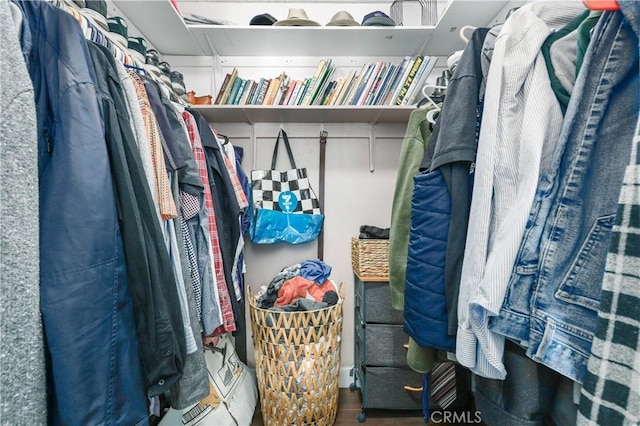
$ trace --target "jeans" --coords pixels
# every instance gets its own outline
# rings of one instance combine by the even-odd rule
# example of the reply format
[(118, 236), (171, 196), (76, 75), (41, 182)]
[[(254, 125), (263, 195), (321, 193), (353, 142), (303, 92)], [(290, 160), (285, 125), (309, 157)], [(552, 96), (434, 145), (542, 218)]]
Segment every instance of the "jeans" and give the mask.
[(582, 384), (596, 321), (605, 262), (625, 164), (628, 158), (636, 117), (628, 111), (638, 111), (637, 39), (619, 13), (605, 13), (595, 28), (589, 49), (572, 95), (557, 146), (547, 169), (543, 170), (505, 299), (499, 315), (490, 321), (491, 329), (527, 346), (527, 356)]

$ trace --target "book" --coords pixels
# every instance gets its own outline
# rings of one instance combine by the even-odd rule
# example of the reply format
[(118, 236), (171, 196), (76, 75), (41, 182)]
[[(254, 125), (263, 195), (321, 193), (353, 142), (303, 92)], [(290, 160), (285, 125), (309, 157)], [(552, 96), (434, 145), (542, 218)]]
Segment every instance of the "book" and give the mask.
[(388, 86), (387, 91), (384, 98), (380, 100), (380, 105), (389, 105), (391, 101), (392, 97), (396, 90), (400, 80), (405, 71), (408, 66), (411, 57), (405, 56), (401, 62), (397, 65), (396, 70)]
[(336, 81), (330, 81), (326, 86), (326, 87), (323, 93), (318, 97), (318, 101), (317, 104), (320, 105), (326, 105), (327, 102), (336, 84)]
[(340, 96), (336, 102), (336, 105), (345, 105), (348, 96), (354, 84), (358, 77), (357, 71), (352, 70), (347, 79), (340, 95)]
[(416, 103), (418, 96), (422, 96), (422, 90), (426, 80), (428, 76), (431, 72), (433, 68), (435, 63), (435, 59), (426, 56), (423, 58), (423, 62), (410, 87), (403, 101), (403, 105), (412, 105)]
[(323, 75), (324, 71), (326, 70), (327, 64), (330, 60), (321, 59), (319, 63), (313, 76), (310, 81), (301, 104), (302, 105), (310, 105), (312, 96), (315, 92), (315, 89), (318, 81)]
[(271, 82), (271, 80), (264, 79), (263, 83), (260, 88), (258, 96), (255, 103), (257, 105), (262, 105), (266, 96), (266, 93)]
[(237, 93), (235, 98), (233, 104), (236, 105), (240, 104), (240, 102), (246, 91), (249, 80), (243, 79)]
[(423, 61), (423, 56), (417, 56), (405, 81), (395, 101), (395, 105), (401, 105), (404, 98), (415, 77), (415, 76), (419, 69)]
[(277, 94), (281, 84), (281, 76), (277, 76), (279, 77), (273, 78), (271, 83), (267, 91), (267, 92), (263, 105), (273, 105), (274, 103), (275, 98)]
[(310, 83), (311, 78), (305, 78), (301, 87), (298, 95), (296, 98), (294, 105), (301, 105), (307, 90)]
[(402, 74), (398, 74), (398, 78), (394, 90), (391, 94), (391, 96), (389, 100), (388, 105), (395, 105), (395, 100), (396, 100), (411, 69), (415, 60), (414, 58), (411, 58), (406, 64), (403, 70), (402, 69)]
[(243, 80), (242, 78), (236, 77), (232, 88), (226, 101), (226, 105), (227, 104), (231, 105), (232, 104), (239, 89), (242, 84)]
[(234, 67), (234, 69), (231, 76), (226, 88), (220, 100), (220, 104), (224, 104), (228, 103), (228, 101), (231, 91), (233, 87), (236, 83), (236, 81), (239, 77), (237, 75), (237, 71)]
[(247, 90), (247, 94), (243, 99), (241, 103), (243, 105), (249, 105), (251, 100), (253, 97), (255, 93), (258, 84), (255, 80), (251, 80), (251, 84), (248, 91)]
[(289, 76), (284, 73), (281, 76), (281, 82), (279, 90), (274, 100), (274, 104), (278, 105), (282, 105), (287, 92), (291, 83), (291, 80)]
[[(220, 102), (225, 92), (228, 85), (229, 85), (233, 71), (232, 72), (232, 73), (227, 73), (225, 77), (218, 93), (215, 100), (214, 104), (220, 104)], [(234, 70), (236, 70), (235, 67)]]
[(295, 81), (290, 82), (289, 86), (281, 104), (284, 105), (288, 105), (290, 99), (293, 94), (294, 91), (297, 84), (297, 81), (293, 80)]
[(394, 77), (397, 72), (399, 65), (391, 64), (388, 70), (384, 79), (381, 83), (381, 88), (375, 96), (372, 102), (372, 105), (379, 105), (386, 95), (388, 91)]
[(358, 105), (369, 105), (373, 96), (375, 92), (378, 88), (380, 83), (380, 80), (384, 74), (387, 68), (387, 63), (380, 61), (376, 64), (376, 68), (372, 73), (369, 79), (368, 85), (366, 86), (364, 91), (359, 101)]
[(371, 73), (375, 66), (375, 64), (371, 63), (373, 64), (368, 64), (366, 69), (357, 83), (357, 86), (354, 91), (349, 103), (351, 105), (356, 105), (359, 98), (366, 84), (369, 77), (370, 77)]
[(251, 87), (255, 81), (251, 80), (247, 80), (247, 81), (238, 102), (238, 105), (242, 105), (246, 104), (246, 101), (251, 91)]
[(323, 97), (327, 87), (331, 81), (332, 76), (335, 70), (335, 66), (329, 66), (325, 70), (325, 71), (318, 83), (317, 83), (311, 98), (309, 105), (319, 105), (323, 101)]
[(259, 95), (262, 87), (265, 83), (266, 79), (262, 78), (261, 77), (258, 83), (254, 94), (252, 99), (251, 100), (251, 104), (254, 105), (255, 105)]
[(279, 81), (277, 77), (269, 79), (269, 84), (266, 91), (265, 96), (262, 102), (262, 105), (270, 105), (273, 100), (273, 95), (275, 91), (275, 88), (278, 82)]
[(337, 99), (339, 94), (344, 86), (344, 81), (345, 83), (346, 78), (342, 77), (336, 81), (336, 84), (326, 104), (330, 106), (334, 105)]

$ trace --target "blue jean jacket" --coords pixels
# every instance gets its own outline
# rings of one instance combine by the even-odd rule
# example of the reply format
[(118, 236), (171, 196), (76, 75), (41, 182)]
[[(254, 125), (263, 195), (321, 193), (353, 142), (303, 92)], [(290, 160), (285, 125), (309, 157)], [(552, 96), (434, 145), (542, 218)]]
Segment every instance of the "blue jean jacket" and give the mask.
[(629, 155), (638, 109), (638, 40), (620, 12), (604, 13), (593, 32), (593, 36), (571, 98), (553, 159), (540, 178), (536, 196), (514, 268), (506, 297), (498, 317), (492, 317), (490, 328), (525, 346), (529, 357), (580, 383), (584, 378), (596, 322), (605, 263), (623, 174)]

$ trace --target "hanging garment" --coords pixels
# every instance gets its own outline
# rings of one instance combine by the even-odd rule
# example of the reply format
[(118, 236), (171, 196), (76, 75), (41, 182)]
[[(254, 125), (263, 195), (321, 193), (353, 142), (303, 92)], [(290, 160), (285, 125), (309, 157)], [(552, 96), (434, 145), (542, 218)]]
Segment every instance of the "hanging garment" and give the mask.
[(2, 236), (0, 248), (0, 331), (2, 350), (2, 360), (0, 364), (0, 391), (2, 395), (0, 407), (0, 418), (3, 424), (20, 425), (24, 424), (43, 425), (47, 423), (47, 400), (44, 337), (39, 306), (40, 300), (39, 278), (38, 189), (37, 122), (33, 86), (25, 64), (11, 11), (11, 2), (2, 1), (0, 5), (0, 73), (2, 80), (0, 87), (0, 179), (2, 186), (0, 196), (0, 232)]
[(405, 331), (420, 347), (437, 349), (452, 353), (455, 349), (455, 339), (448, 335), (448, 318), (446, 301), (444, 291), (444, 269), (447, 238), (451, 213), (451, 205), (450, 196), (442, 178), (441, 171), (427, 171), (414, 176), (414, 189), (411, 207), (411, 222), (405, 285), (403, 318)]
[[(640, 355), (640, 115), (636, 109), (637, 121), (630, 158), (625, 170), (617, 208), (617, 213), (606, 263), (596, 330), (593, 340), (579, 407), (578, 426), (606, 424), (611, 426), (640, 423), (640, 370), (637, 366)], [(640, 4), (632, 1), (620, 1), (621, 11), (637, 37), (640, 37)]]
[(24, 17), (21, 44), (35, 92), (38, 123), (38, 143), (40, 211), (40, 295), (48, 352), (51, 357), (50, 418), (52, 424), (76, 425), (99, 424), (147, 424), (147, 409), (139, 357), (132, 303), (129, 290), (124, 256), (102, 119), (102, 109), (96, 89), (95, 76), (83, 34), (73, 17), (43, 1), (16, 1)]
[[(128, 117), (118, 111), (124, 111), (124, 98), (117, 75), (114, 58), (106, 48), (88, 42), (89, 52), (95, 68), (97, 83), (101, 93), (107, 145), (114, 183), (122, 233), (130, 291), (132, 295), (145, 382), (148, 396), (160, 395), (180, 379), (186, 354), (183, 320), (180, 315), (175, 279), (152, 204), (150, 191), (147, 185)], [(164, 380), (165, 386), (157, 387), (159, 380)]]
[(212, 245), (214, 252), (214, 262), (216, 273), (220, 270), (221, 275), (217, 279), (227, 288), (226, 292), (233, 310), (234, 324), (231, 329), (225, 327), (226, 331), (235, 331), (237, 326), (244, 323), (244, 314), (240, 312), (236, 297), (232, 297), (234, 293), (232, 274), (233, 261), (236, 247), (239, 236), (239, 220), (240, 210), (235, 197), (233, 186), (223, 164), (222, 155), (214, 135), (205, 118), (200, 114), (192, 111), (200, 134), (203, 148), (206, 155), (206, 161), (213, 211), (213, 221), (216, 230), (212, 234)]
[(561, 28), (584, 10), (580, 3), (539, 2), (525, 5), (512, 14), (505, 23), (496, 41), (488, 77), (475, 168), (473, 191), (459, 293), (456, 356), (459, 362), (482, 377), (505, 379), (506, 373), (501, 361), (505, 337), (487, 329), (489, 317), (497, 315), (503, 300), (537, 186), (539, 170), (552, 149), (562, 126), (562, 114), (549, 82), (549, 77), (539, 47), (554, 30)]
[(583, 381), (596, 322), (607, 253), (625, 167), (627, 163), (636, 123), (636, 115), (628, 112), (638, 110), (638, 64), (637, 39), (619, 13), (604, 13), (594, 30), (594, 34), (566, 113), (563, 129), (547, 168), (541, 176), (533, 206), (500, 314), (490, 322), (491, 329), (514, 340), (528, 343), (527, 355), (578, 382)]
[(425, 110), (414, 110), (410, 116), (401, 151), (393, 198), (389, 243), (389, 282), (392, 297), (391, 301), (393, 309), (402, 310), (404, 306), (404, 289), (406, 276), (407, 258), (409, 238), (409, 230), (411, 211), (411, 198), (413, 191), (413, 176), (417, 173), (425, 152), (426, 146), (431, 134)]
[[(207, 246), (211, 252), (210, 256), (212, 260), (210, 272), (212, 274), (216, 298), (219, 303), (219, 311), (221, 314), (221, 325), (215, 329), (219, 332), (234, 331), (235, 329), (234, 314), (229, 291), (225, 279), (224, 269), (223, 268), (218, 235), (208, 170), (207, 158), (203, 148), (195, 117), (188, 110), (183, 115), (189, 131), (190, 140), (195, 159), (204, 187), (204, 201), (203, 205), (206, 210), (207, 222)], [(210, 298), (205, 296), (205, 288), (203, 284), (203, 325), (207, 331), (209, 318), (204, 317), (206, 311), (204, 303)], [(209, 333), (205, 331), (205, 335), (211, 335), (214, 331)]]
[(482, 77), (481, 62), (482, 46), (489, 29), (479, 28), (473, 32), (450, 80), (447, 87), (447, 92), (439, 119), (439, 127), (437, 139), (435, 140), (433, 158), (429, 167), (433, 171), (440, 171), (451, 198), (451, 216), (447, 238), (444, 271), (444, 285), (448, 317), (448, 333), (453, 336), (457, 333), (458, 313), (458, 297), (472, 192), (474, 166), (481, 115), (478, 105), (481, 97), (480, 88)]

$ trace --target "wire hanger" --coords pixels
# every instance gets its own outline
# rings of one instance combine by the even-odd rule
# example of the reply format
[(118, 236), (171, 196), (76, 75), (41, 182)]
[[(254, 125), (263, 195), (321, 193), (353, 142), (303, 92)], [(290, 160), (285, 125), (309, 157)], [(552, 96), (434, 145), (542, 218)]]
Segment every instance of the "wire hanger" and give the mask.
[(461, 27), (459, 31), (459, 37), (466, 43), (468, 43), (469, 39), (465, 33), (468, 30), (474, 31), (478, 28), (477, 27), (469, 25), (464, 25), (466, 26)]

